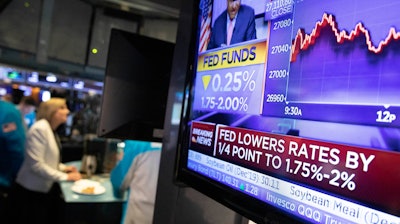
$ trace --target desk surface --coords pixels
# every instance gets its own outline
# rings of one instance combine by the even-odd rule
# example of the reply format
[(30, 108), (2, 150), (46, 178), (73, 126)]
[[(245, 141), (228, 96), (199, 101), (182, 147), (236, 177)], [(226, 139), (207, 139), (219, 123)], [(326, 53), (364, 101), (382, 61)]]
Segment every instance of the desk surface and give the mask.
[[(98, 175), (93, 175), (90, 179), (98, 182), (103, 185), (106, 190), (105, 193), (98, 195), (90, 195), (78, 194), (72, 191), (71, 187), (73, 186), (74, 182), (60, 182), (60, 187), (64, 197), (64, 201), (68, 203), (101, 203), (120, 202), (124, 202), (127, 198), (126, 194), (121, 198), (115, 197), (113, 193), (113, 188), (111, 182), (109, 178), (109, 174), (100, 174)], [(76, 166), (80, 170), (81, 161), (74, 161), (65, 164), (70, 165)]]

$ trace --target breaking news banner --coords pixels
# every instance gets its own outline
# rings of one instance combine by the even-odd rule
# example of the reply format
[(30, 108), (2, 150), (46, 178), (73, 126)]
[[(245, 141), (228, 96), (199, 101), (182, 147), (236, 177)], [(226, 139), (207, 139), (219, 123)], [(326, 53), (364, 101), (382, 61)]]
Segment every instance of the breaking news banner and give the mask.
[(191, 135), (192, 139), (203, 137), (209, 138), (206, 144), (192, 142), (191, 149), (218, 159), (269, 175), (305, 184), (366, 203), (398, 213), (400, 208), (400, 195), (399, 166), (392, 166), (388, 164), (400, 164), (400, 153), (357, 147), (277, 134), (266, 133), (245, 129), (199, 122), (193, 122), (192, 129), (197, 131)]

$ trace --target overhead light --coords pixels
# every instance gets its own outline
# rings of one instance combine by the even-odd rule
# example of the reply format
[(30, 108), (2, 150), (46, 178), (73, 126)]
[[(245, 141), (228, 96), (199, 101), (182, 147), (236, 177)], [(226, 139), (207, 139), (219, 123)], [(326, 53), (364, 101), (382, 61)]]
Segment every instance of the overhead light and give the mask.
[(42, 90), (41, 99), (43, 102), (47, 101), (51, 98), (51, 94), (50, 91), (44, 90), (43, 92)]
[(46, 76), (46, 81), (48, 82), (52, 82), (53, 83), (57, 82), (57, 77), (54, 75), (50, 73), (48, 73), (50, 74)]
[(83, 89), (84, 87), (84, 82), (82, 81), (78, 81), (74, 84), (74, 88), (79, 89)]
[(28, 76), (27, 80), (30, 82), (37, 83), (39, 80), (39, 73), (37, 72), (33, 72)]
[(61, 81), (60, 86), (67, 88), (70, 86), (68, 82), (62, 82)]
[(7, 94), (7, 89), (5, 88), (0, 87), (0, 96), (3, 96)]

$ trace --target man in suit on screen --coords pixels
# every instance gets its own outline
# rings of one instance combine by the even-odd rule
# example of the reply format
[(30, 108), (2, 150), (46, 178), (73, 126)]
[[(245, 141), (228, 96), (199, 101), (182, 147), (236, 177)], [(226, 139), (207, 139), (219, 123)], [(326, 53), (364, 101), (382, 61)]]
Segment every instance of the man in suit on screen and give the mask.
[(256, 39), (255, 16), (254, 9), (249, 6), (245, 5), (241, 5), (241, 0), (227, 0), (227, 9), (223, 11), (220, 16), (216, 19), (213, 27), (211, 36), (210, 41), (208, 45), (208, 49), (219, 48), (217, 47), (227, 46), (245, 41)]

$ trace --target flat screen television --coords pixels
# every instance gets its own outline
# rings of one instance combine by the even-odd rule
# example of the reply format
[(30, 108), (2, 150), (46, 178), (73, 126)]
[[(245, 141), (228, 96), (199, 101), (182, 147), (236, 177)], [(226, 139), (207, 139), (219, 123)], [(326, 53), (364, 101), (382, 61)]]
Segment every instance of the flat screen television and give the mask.
[(164, 121), (169, 85), (172, 60), (175, 44), (161, 40), (117, 29), (112, 29), (110, 39), (104, 82), (100, 115), (100, 121), (97, 132), (100, 137), (122, 139), (131, 139), (158, 142), (162, 141), (164, 132)]
[[(195, 33), (196, 37), (192, 71), (188, 71), (176, 164), (176, 181), (190, 186), (258, 223), (400, 223), (400, 117), (400, 38), (400, 18), (398, 14), (400, 2), (388, 0), (376, 1), (369, 0), (323, 1), (319, 0), (231, 1), (203, 0), (196, 1), (198, 12)], [(233, 34), (253, 37), (227, 44), (227, 14), (225, 10), (228, 3), (237, 6), (241, 4), (235, 23)], [(255, 30), (257, 35), (244, 35), (245, 30)]]

